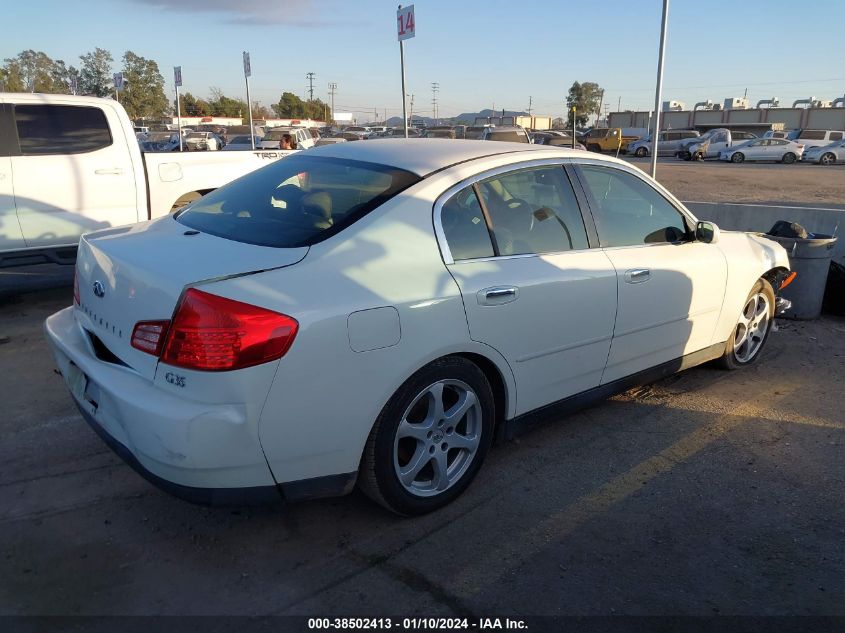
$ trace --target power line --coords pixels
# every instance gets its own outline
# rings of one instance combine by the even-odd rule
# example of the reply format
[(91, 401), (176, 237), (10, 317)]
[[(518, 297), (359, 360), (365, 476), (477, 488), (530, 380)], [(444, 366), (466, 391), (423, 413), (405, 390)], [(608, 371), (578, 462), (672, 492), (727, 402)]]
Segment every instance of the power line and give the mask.
[(314, 97), (313, 96), (313, 81), (315, 77), (315, 72), (307, 72), (306, 76), (309, 82), (309, 101), (313, 101)]
[(331, 113), (331, 121), (334, 122), (335, 104), (334, 100), (335, 94), (337, 90), (337, 82), (329, 82), (328, 86), (330, 95), (332, 112)]

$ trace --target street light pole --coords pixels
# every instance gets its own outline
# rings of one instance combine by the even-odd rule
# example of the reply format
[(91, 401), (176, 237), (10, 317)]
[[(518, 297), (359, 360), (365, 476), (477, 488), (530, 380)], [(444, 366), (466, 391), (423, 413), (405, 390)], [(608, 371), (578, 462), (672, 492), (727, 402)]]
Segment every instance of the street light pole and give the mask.
[(664, 68), (666, 39), (668, 22), (669, 0), (663, 0), (662, 20), (657, 78), (652, 135), (651, 164), (651, 177), (656, 179), (657, 157), (658, 139), (660, 128), (660, 111), (662, 95), (663, 72)]

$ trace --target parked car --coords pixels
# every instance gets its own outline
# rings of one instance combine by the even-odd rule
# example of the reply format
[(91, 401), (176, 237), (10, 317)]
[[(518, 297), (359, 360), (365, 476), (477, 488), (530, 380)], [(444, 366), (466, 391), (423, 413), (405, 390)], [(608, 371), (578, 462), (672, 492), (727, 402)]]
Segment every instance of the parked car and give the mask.
[(801, 131), (800, 129), (794, 129), (790, 130), (768, 130), (763, 134), (763, 138), (772, 138), (781, 139), (794, 140), (800, 135)]
[(498, 141), (524, 143), (531, 143), (526, 131), (520, 126), (485, 126), (481, 132), (479, 139), (486, 141)]
[(637, 134), (626, 134), (622, 128), (593, 128), (579, 139), (586, 147), (589, 151), (600, 152), (607, 151), (613, 153), (619, 152), (626, 153), (629, 143), (633, 142), (640, 138)]
[(296, 144), (296, 149), (307, 149), (313, 147), (315, 142), (311, 135), (303, 128), (295, 128), (284, 126), (279, 126), (271, 129), (263, 138), (260, 143), (260, 149), (279, 149), (281, 140), (285, 134), (290, 134)]
[(824, 165), (830, 165), (845, 162), (845, 141), (837, 141), (824, 146), (816, 146), (805, 150), (802, 157), (802, 161)]
[(347, 142), (347, 139), (339, 137), (322, 137), (316, 141), (316, 146), (331, 145), (337, 143), (343, 143)]
[(372, 134), (370, 128), (362, 126), (347, 126), (343, 131), (350, 134), (355, 134), (362, 140), (369, 139)]
[(577, 141), (573, 142), (573, 138), (565, 135), (542, 132), (535, 132), (529, 135), (532, 143), (539, 145), (555, 146), (572, 148), (584, 150), (586, 149), (584, 145)]
[(167, 152), (178, 151), (180, 148), (180, 136), (178, 132), (151, 132), (141, 144), (142, 151), (149, 152)]
[(724, 128), (716, 128), (709, 131), (697, 138), (686, 139), (679, 142), (678, 157), (687, 160), (702, 160), (708, 158), (718, 158), (721, 151), (732, 147), (738, 143), (741, 143), (758, 138), (755, 134), (741, 131), (734, 131)]
[[(674, 156), (683, 141), (700, 137), (700, 132), (693, 130), (680, 130), (670, 131), (661, 131), (658, 138), (658, 155), (665, 155)], [(650, 134), (645, 137), (637, 140), (629, 144), (627, 148), (628, 153), (638, 157), (645, 157), (651, 155), (652, 143), (652, 135)]]
[[(239, 135), (231, 137), (229, 141), (223, 149), (228, 151), (241, 150), (252, 150), (255, 148), (259, 148), (262, 137), (258, 136), (253, 136), (252, 142), (249, 135)], [(253, 146), (253, 142), (254, 140), (254, 148)]]
[(185, 142), (186, 146), (189, 151), (215, 151), (222, 148), (222, 140), (215, 134), (211, 132), (196, 131), (188, 134), (185, 138)]
[(798, 142), (803, 144), (807, 148), (827, 145), (835, 141), (840, 141), (845, 139), (845, 132), (841, 131), (810, 129), (803, 129), (796, 138)]
[(399, 514), (415, 515), (441, 508), (462, 493), (478, 472), (497, 432), (507, 437), (537, 413), (570, 408), (713, 358), (736, 370), (757, 362), (771, 331), (789, 264), (785, 249), (761, 235), (720, 231), (713, 223), (699, 222), (674, 196), (634, 166), (615, 159), (523, 143), (443, 142), (421, 139), (341, 143), (291, 155), (211, 193), (174, 215), (126, 228), (89, 233), (80, 240), (73, 305), (49, 317), (44, 328), (58, 367), (85, 420), (115, 452), (152, 482), (180, 497), (210, 504), (345, 494), (357, 484), (374, 500)]
[(454, 129), (435, 128), (437, 129), (427, 129), (424, 134), (424, 138), (432, 138), (455, 139), (456, 137), (456, 133)]
[(729, 149), (722, 150), (719, 155), (719, 160), (728, 161), (735, 163), (739, 163), (747, 161), (772, 161), (790, 164), (800, 160), (804, 150), (803, 144), (785, 139), (763, 138), (748, 141), (735, 145)]

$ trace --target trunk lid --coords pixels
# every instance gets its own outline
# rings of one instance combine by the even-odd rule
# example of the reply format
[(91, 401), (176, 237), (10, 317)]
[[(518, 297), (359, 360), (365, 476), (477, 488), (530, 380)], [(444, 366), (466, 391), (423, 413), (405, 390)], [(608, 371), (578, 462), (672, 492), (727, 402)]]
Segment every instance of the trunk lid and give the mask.
[(171, 216), (154, 221), (101, 231), (83, 236), (80, 241), (76, 270), (80, 301), (76, 309), (77, 319), (92, 338), (95, 349), (101, 359), (116, 362), (109, 354), (152, 381), (159, 358), (131, 347), (131, 337), (136, 322), (171, 319), (182, 292), (187, 287), (228, 277), (245, 275), (288, 266), (299, 262), (308, 253), (308, 248), (274, 248), (247, 244), (198, 232), (178, 222)]

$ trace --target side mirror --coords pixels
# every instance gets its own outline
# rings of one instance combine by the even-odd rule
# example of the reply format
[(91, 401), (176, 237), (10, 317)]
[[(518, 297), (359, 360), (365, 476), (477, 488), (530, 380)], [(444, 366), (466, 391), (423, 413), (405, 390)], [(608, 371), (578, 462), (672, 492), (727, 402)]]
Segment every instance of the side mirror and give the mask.
[(704, 243), (716, 243), (719, 241), (720, 231), (718, 227), (715, 223), (704, 221), (699, 221), (697, 224), (695, 234), (697, 240)]

